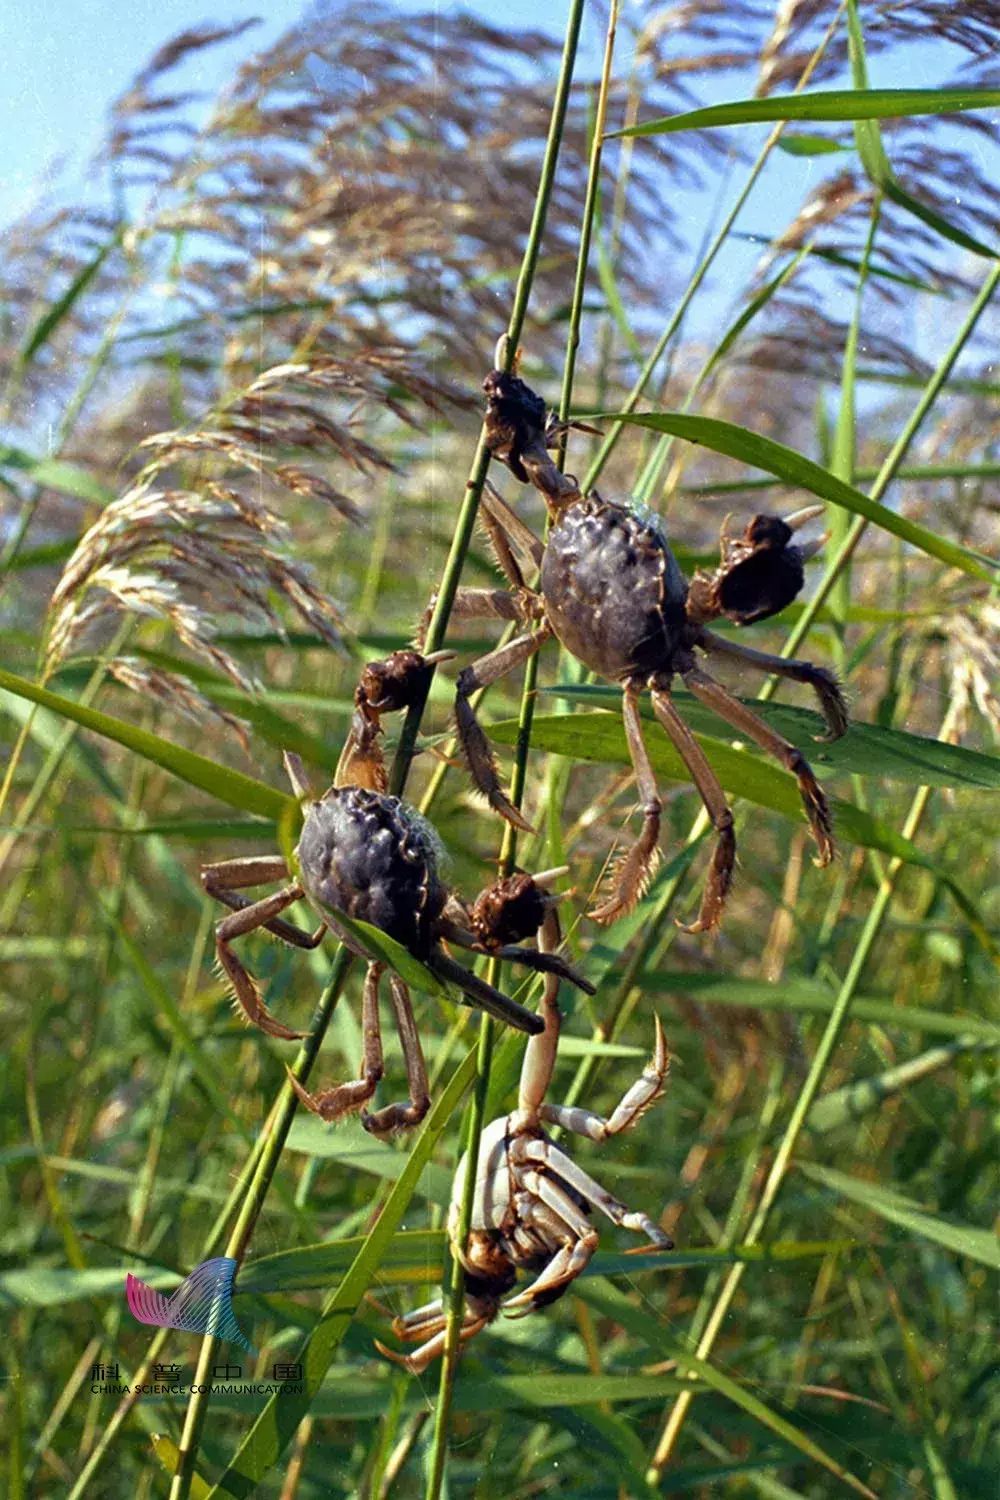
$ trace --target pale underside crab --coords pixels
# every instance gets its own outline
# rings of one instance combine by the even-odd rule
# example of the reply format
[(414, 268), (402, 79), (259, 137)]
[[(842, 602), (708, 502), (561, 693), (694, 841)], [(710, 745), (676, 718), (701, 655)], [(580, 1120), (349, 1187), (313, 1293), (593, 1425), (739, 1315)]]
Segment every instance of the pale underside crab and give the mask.
[[(817, 694), (832, 740), (847, 728), (847, 711), (835, 676), (823, 667), (757, 652), (709, 631), (707, 622), (723, 616), (739, 626), (773, 615), (795, 597), (804, 582), (803, 562), (823, 544), (794, 545), (795, 530), (822, 511), (816, 506), (787, 517), (755, 516), (741, 538), (722, 530), (720, 567), (713, 574), (697, 573), (689, 585), (673, 556), (658, 518), (581, 492), (575, 479), (558, 471), (545, 448), (555, 432), (542, 402), (521, 380), (495, 369), (483, 382), (487, 395), (486, 434), (491, 453), (544, 494), (552, 525), (544, 545), (488, 483), (483, 496), (481, 516), (511, 590), (460, 589), (453, 608), (456, 617), (500, 618), (527, 626), (525, 632), (464, 670), (457, 680), (456, 718), (460, 742), (475, 784), (499, 814), (520, 829), (530, 828), (503, 791), (490, 745), (472, 710), (471, 695), (519, 667), (553, 635), (588, 669), (622, 685), (625, 734), (642, 804), (643, 823), (638, 838), (617, 865), (612, 894), (589, 915), (606, 924), (625, 914), (646, 889), (657, 859), (662, 803), (644, 740), (639, 708), (641, 694), (648, 689), (655, 715), (684, 762), (714, 825), (717, 841), (694, 932), (717, 926), (730, 885), (735, 857), (733, 818), (723, 791), (703, 751), (671, 699), (671, 682), (678, 674), (691, 693), (744, 736), (777, 758), (796, 777), (822, 866), (829, 863), (834, 851), (828, 803), (804, 755), (703, 670), (697, 652), (809, 684)], [(537, 589), (526, 581), (537, 572)]]
[[(673, 1242), (645, 1213), (634, 1211), (600, 1185), (551, 1140), (542, 1126), (549, 1123), (600, 1143), (632, 1127), (663, 1092), (669, 1064), (663, 1032), (657, 1019), (653, 1058), (607, 1119), (580, 1107), (566, 1107), (544, 1102), (556, 1058), (560, 1026), (556, 981), (548, 981), (543, 1004), (545, 1031), (527, 1041), (517, 1111), (493, 1121), (481, 1134), (468, 1242), (463, 1246), (457, 1241), (469, 1158), (463, 1156), (455, 1176), (447, 1227), (453, 1251), (465, 1269), (465, 1307), (459, 1336), (462, 1347), (502, 1312), (509, 1317), (525, 1316), (558, 1300), (587, 1266), (600, 1240), (588, 1216), (596, 1208), (616, 1225), (645, 1234), (655, 1247), (670, 1250)], [(443, 1352), (447, 1317), (442, 1297), (393, 1321), (393, 1332), (404, 1342), (423, 1341), (408, 1357), (377, 1343), (379, 1351), (417, 1375)], [(517, 1294), (504, 1300), (515, 1284), (518, 1268), (536, 1273), (533, 1281)]]
[[(302, 1103), (325, 1119), (332, 1120), (364, 1107), (373, 1097), (384, 1070), (378, 1003), (379, 983), (386, 964), (372, 960), (338, 918), (341, 913), (382, 930), (475, 1005), (528, 1034), (541, 1031), (540, 1018), (452, 959), (443, 948), (445, 942), (566, 979), (591, 994), (594, 989), (559, 956), (555, 899), (545, 888), (562, 870), (533, 877), (519, 873), (489, 888), (468, 908), (440, 877), (438, 845), (428, 823), (401, 799), (359, 786), (331, 787), (320, 799), (313, 799), (299, 758), (286, 753), (286, 767), (305, 814), (293, 873), (282, 856), (245, 857), (203, 867), (200, 875), (206, 892), (233, 910), (216, 928), (216, 953), (245, 1018), (273, 1037), (290, 1040), (302, 1037), (270, 1014), (256, 983), (231, 947), (233, 940), (259, 928), (299, 948), (316, 948), (329, 928), (368, 963), (362, 1002), (363, 1063), (359, 1078), (313, 1094), (289, 1074)], [(429, 1107), (427, 1072), (407, 985), (392, 971), (390, 993), (409, 1083), (410, 1099), (361, 1116), (364, 1127), (377, 1135), (417, 1124)], [(304, 897), (321, 918), (319, 928), (308, 934), (280, 915)], [(240, 891), (272, 881), (284, 881), (281, 890), (252, 903)], [(547, 952), (520, 945), (541, 929), (547, 933)]]

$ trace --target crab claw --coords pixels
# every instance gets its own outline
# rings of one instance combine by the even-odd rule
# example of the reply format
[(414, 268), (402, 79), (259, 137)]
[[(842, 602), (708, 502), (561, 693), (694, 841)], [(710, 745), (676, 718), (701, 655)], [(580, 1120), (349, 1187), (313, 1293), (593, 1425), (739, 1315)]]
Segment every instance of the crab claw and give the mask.
[(688, 605), (689, 617), (698, 624), (723, 615), (741, 627), (771, 617), (786, 607), (799, 594), (804, 582), (804, 563), (819, 550), (826, 538), (800, 545), (793, 541), (796, 531), (823, 512), (823, 507), (810, 506), (793, 513), (786, 518), (764, 514), (754, 515), (741, 537), (732, 537), (725, 522), (720, 536), (721, 564), (714, 574), (699, 572), (692, 581)]

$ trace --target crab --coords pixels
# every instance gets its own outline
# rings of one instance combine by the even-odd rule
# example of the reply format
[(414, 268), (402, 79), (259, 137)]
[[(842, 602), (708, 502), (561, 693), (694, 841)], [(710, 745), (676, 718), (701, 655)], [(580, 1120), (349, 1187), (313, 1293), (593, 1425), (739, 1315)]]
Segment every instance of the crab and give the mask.
[[(461, 1158), (454, 1181), (447, 1226), (452, 1251), (465, 1269), (465, 1305), (458, 1339), (462, 1347), (501, 1314), (511, 1317), (525, 1316), (558, 1300), (587, 1266), (600, 1239), (588, 1215), (595, 1207), (616, 1225), (645, 1235), (656, 1248), (671, 1250), (674, 1242), (644, 1213), (630, 1209), (579, 1167), (545, 1132), (544, 1124), (557, 1126), (600, 1143), (632, 1127), (663, 1093), (669, 1065), (665, 1039), (657, 1019), (653, 1057), (607, 1119), (580, 1107), (566, 1107), (544, 1102), (556, 1058), (560, 1027), (556, 980), (548, 980), (543, 1001), (544, 1031), (528, 1040), (522, 1068), (517, 1109), (486, 1126), (480, 1139), (468, 1239), (461, 1244), (460, 1225), (468, 1171), (468, 1153)], [(447, 1318), (443, 1297), (393, 1320), (393, 1332), (403, 1343), (423, 1341), (413, 1353), (405, 1356), (376, 1341), (380, 1353), (418, 1375), (444, 1350)], [(537, 1274), (531, 1283), (511, 1297), (519, 1268)]]
[[(698, 933), (718, 926), (732, 879), (735, 856), (733, 817), (723, 791), (703, 751), (671, 699), (671, 682), (678, 674), (690, 692), (745, 737), (776, 757), (796, 777), (817, 850), (816, 864), (826, 866), (835, 854), (827, 800), (805, 756), (705, 671), (696, 652), (808, 684), (817, 695), (831, 741), (847, 730), (847, 709), (836, 677), (823, 667), (754, 650), (711, 632), (707, 624), (723, 616), (738, 626), (769, 618), (787, 605), (803, 587), (805, 562), (823, 542), (796, 543), (794, 534), (823, 510), (812, 506), (783, 518), (757, 514), (739, 536), (722, 529), (720, 566), (713, 573), (697, 572), (689, 584), (673, 555), (659, 518), (647, 511), (603, 499), (595, 490), (584, 496), (574, 478), (559, 471), (547, 451), (558, 435), (541, 399), (517, 376), (495, 369), (484, 379), (486, 441), (492, 455), (543, 493), (552, 526), (544, 545), (487, 481), (480, 514), (510, 589), (459, 590), (454, 609), (455, 616), (504, 619), (525, 626), (524, 632), (463, 670), (456, 683), (456, 722), (462, 750), (474, 783), (496, 812), (520, 830), (531, 828), (503, 790), (492, 751), (473, 709), (471, 696), (526, 662), (552, 635), (589, 670), (621, 685), (627, 745), (642, 803), (642, 824), (637, 838), (615, 866), (612, 892), (588, 915), (608, 925), (627, 913), (646, 890), (657, 861), (662, 804), (642, 731), (639, 699), (648, 689), (654, 714), (684, 761), (715, 828), (716, 842), (697, 919), (687, 930)], [(526, 578), (538, 571), (538, 587), (530, 587)]]
[[(299, 757), (285, 753), (286, 770), (305, 813), (292, 871), (283, 857), (266, 855), (230, 860), (204, 867), (200, 875), (205, 891), (232, 911), (216, 928), (216, 954), (244, 1017), (273, 1038), (292, 1041), (303, 1036), (271, 1015), (253, 978), (232, 948), (233, 940), (261, 927), (290, 945), (312, 950), (331, 929), (352, 952), (368, 960), (362, 1003), (363, 1063), (360, 1078), (312, 1094), (289, 1072), (293, 1086), (304, 1105), (328, 1121), (362, 1109), (361, 1122), (371, 1133), (384, 1134), (419, 1123), (430, 1107), (426, 1069), (407, 984), (394, 972), (389, 974), (390, 994), (408, 1074), (410, 1102), (391, 1104), (373, 1113), (364, 1111), (384, 1073), (378, 1006), (379, 984), (387, 965), (372, 959), (338, 917), (340, 913), (378, 928), (426, 965), (437, 978), (458, 988), (472, 1004), (530, 1035), (543, 1028), (540, 1018), (455, 961), (444, 949), (445, 942), (565, 979), (590, 994), (595, 990), (557, 952), (521, 946), (549, 923), (557, 898), (548, 889), (565, 869), (544, 872), (534, 878), (520, 871), (492, 885), (468, 907), (441, 877), (439, 844), (430, 823), (401, 799), (360, 785), (334, 786), (314, 800)], [(311, 934), (284, 919), (281, 913), (304, 897), (319, 915), (321, 924)], [(273, 881), (283, 881), (282, 889), (253, 903), (241, 891)], [(415, 670), (427, 671), (427, 661), (420, 657)]]

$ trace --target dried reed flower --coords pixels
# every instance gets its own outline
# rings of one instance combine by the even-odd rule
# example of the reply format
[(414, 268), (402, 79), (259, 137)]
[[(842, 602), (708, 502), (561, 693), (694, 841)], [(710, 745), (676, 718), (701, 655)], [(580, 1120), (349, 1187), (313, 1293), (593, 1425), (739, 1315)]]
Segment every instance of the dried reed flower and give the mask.
[(952, 698), (956, 706), (958, 735), (968, 733), (973, 704), (988, 723), (995, 738), (1000, 742), (1000, 697), (997, 692), (1000, 681), (1000, 607), (986, 600), (974, 611), (955, 611), (943, 622), (948, 644)]
[(199, 692), (187, 678), (153, 666), (139, 658), (124, 656), (113, 659), (109, 665), (110, 674), (120, 683), (131, 690), (156, 699), (194, 721), (202, 723), (214, 719), (236, 734), (245, 754), (249, 757), (248, 725), (246, 721), (228, 712)]

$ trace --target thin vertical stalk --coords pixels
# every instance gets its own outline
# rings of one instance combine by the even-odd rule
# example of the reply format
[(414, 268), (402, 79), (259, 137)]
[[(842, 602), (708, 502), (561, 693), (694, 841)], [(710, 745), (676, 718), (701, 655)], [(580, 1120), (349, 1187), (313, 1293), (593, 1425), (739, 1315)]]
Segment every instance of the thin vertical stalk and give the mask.
[[(594, 215), (598, 200), (603, 129), (606, 118), (619, 0), (613, 0), (610, 11), (578, 253), (559, 410), (560, 419), (565, 420), (570, 408)], [(447, 1322), (425, 1500), (439, 1500), (446, 1470), (451, 1403), (464, 1309), (464, 1268), (457, 1256), (452, 1260)], [(495, 1034), (493, 1019), (484, 1014), (480, 1021), (476, 1086), (469, 1110), (466, 1152), (468, 1160), (456, 1242), (464, 1247), (468, 1239), (474, 1198), (480, 1142), (485, 1119)], [(539, 661), (537, 653), (526, 663), (510, 796), (514, 806), (520, 808), (525, 790)], [(569, 88), (582, 18), (582, 5), (575, 0), (568, 21), (559, 89)], [(516, 830), (509, 824), (505, 827), (498, 864), (501, 878), (513, 871), (517, 844)], [(516, 350), (516, 341), (509, 330), (504, 354), (509, 368)], [(489, 982), (498, 985), (500, 965), (492, 960), (488, 972)], [(553, 126), (559, 108), (561, 130), (565, 112), (565, 99), (559, 107), (558, 99), (553, 111)], [(557, 452), (560, 469), (565, 462), (565, 434)], [(428, 632), (427, 650), (435, 649)]]
[[(802, 1130), (820, 1088), (847, 1020), (860, 978), (883, 925), (905, 862), (893, 857), (880, 884), (806, 1077), (776, 1152), (755, 1211), (743, 1241), (745, 1246), (755, 1246), (760, 1240), (788, 1170)], [(740, 1262), (731, 1267), (696, 1348), (697, 1358), (708, 1359), (744, 1274), (747, 1262)], [(651, 1484), (658, 1483), (674, 1449), (693, 1396), (685, 1390), (675, 1399), (656, 1447), (647, 1475)], [(917, 790), (902, 829), (902, 836), (911, 841), (918, 830), (932, 790), (925, 785)], [(959, 708), (953, 700), (947, 711), (938, 736), (945, 742), (952, 735)]]
[[(515, 290), (514, 299), (501, 354), (501, 366), (508, 372), (512, 369), (527, 310), (548, 213), (574, 69), (584, 6), (583, 0), (572, 0), (558, 79), (532, 219)], [(423, 647), (427, 655), (440, 648), (444, 639), (460, 577), (473, 532), (490, 458), (482, 427), (465, 489), (465, 494)], [(398, 796), (402, 792), (412, 758), (430, 684), (430, 674), (424, 694), (407, 712), (389, 777), (389, 791)]]
[[(754, 164), (742, 189), (705, 255), (695, 270), (671, 318), (647, 359), (621, 409), (624, 415), (633, 411), (665, 351), (682, 323), (690, 304), (731, 231), (785, 127), (783, 120), (774, 126)], [(616, 423), (599, 448), (586, 474), (582, 487), (585, 492), (594, 486), (621, 437), (624, 423)], [(797, 94), (805, 87), (833, 36), (841, 16), (841, 5), (791, 93)]]
[[(285, 1144), (297, 1108), (298, 1098), (290, 1082), (286, 1082), (277, 1101), (271, 1128), (266, 1137), (224, 1252), (227, 1257), (242, 1260)], [(194, 1391), (188, 1403), (169, 1500), (185, 1500), (190, 1492), (201, 1434), (207, 1410), (217, 1340), (208, 1334), (202, 1342), (194, 1382)], [(341, 945), (334, 958), (328, 982), (321, 996), (308, 1033), (303, 1042), (292, 1069), (299, 1082), (306, 1081), (320, 1049), (352, 962), (351, 953)]]

